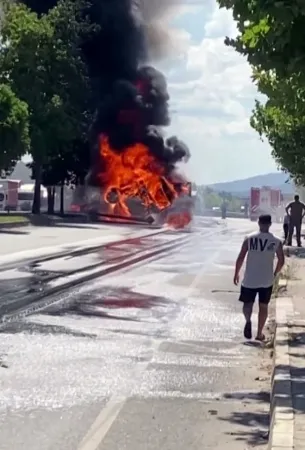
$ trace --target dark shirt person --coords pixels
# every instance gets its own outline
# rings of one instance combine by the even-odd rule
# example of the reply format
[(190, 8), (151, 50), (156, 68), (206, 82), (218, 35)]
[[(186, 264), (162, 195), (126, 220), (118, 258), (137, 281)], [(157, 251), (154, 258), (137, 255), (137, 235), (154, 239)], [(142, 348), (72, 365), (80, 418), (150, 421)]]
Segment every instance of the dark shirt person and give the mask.
[(294, 195), (294, 201), (290, 203), (286, 206), (286, 212), (289, 216), (289, 230), (288, 234), (287, 245), (292, 246), (292, 240), (294, 229), (296, 227), (296, 235), (297, 245), (301, 248), (301, 228), (302, 220), (305, 215), (305, 204), (300, 201), (299, 195)]
[(227, 206), (226, 202), (223, 202), (221, 206), (221, 209), (222, 219), (226, 219), (227, 213)]

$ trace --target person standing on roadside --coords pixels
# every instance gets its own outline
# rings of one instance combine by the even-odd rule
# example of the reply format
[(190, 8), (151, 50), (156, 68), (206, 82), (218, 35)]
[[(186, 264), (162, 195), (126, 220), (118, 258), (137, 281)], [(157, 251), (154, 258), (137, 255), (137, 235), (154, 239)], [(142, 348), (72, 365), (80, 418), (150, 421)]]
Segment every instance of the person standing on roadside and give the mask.
[(292, 245), (292, 240), (294, 229), (296, 227), (296, 238), (298, 247), (301, 247), (301, 230), (302, 220), (305, 214), (305, 203), (300, 202), (299, 195), (294, 195), (294, 201), (290, 203), (286, 206), (286, 212), (289, 216), (289, 229), (287, 243), (288, 247)]
[(284, 239), (284, 243), (286, 243), (288, 238), (289, 228), (289, 216), (287, 213), (284, 217), (283, 224)]
[(221, 211), (222, 219), (226, 219), (227, 213), (227, 203), (224, 201), (223, 200), (221, 207)]
[[(268, 316), (268, 306), (271, 298), (274, 280), (281, 270), (285, 262), (285, 258), (281, 239), (272, 234), (269, 230), (272, 223), (270, 215), (260, 215), (258, 223), (259, 227), (259, 231), (251, 234), (245, 238), (238, 256), (236, 262), (234, 278), (234, 284), (238, 286), (239, 280), (239, 274), (247, 254), (246, 267), (245, 272), (241, 287), (239, 300), (243, 303), (243, 312), (246, 322), (244, 329), (244, 336), (247, 340), (252, 338), (252, 324), (251, 320), (254, 302), (258, 294), (259, 303), (258, 326), (256, 340), (261, 341), (265, 340), (263, 329)], [(277, 255), (277, 263), (274, 271), (274, 263), (275, 255)]]

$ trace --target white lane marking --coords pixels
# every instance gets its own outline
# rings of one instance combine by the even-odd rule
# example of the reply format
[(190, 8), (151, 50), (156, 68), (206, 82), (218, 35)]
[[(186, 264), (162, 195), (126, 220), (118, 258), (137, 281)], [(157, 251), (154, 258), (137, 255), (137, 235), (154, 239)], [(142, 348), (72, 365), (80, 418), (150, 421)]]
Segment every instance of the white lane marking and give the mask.
[(97, 449), (100, 444), (115, 420), (122, 409), (126, 401), (126, 397), (116, 397), (115, 399), (113, 396), (103, 409), (94, 422), (90, 428), (88, 432), (79, 446), (79, 450), (90, 450)]
[[(108, 432), (125, 405), (128, 398), (128, 393), (124, 395), (119, 396), (115, 394), (111, 397), (94, 422), (78, 448), (78, 450), (97, 450), (102, 443)], [(217, 259), (217, 258), (221, 253), (222, 249), (228, 245), (227, 240), (219, 245), (218, 251), (213, 252), (212, 256), (204, 261), (202, 269), (198, 273), (193, 280), (188, 289), (189, 294), (197, 285), (205, 271), (206, 266), (210, 264)], [(161, 345), (157, 340), (152, 340), (151, 346), (153, 353), (157, 352), (160, 345)], [(139, 376), (139, 374), (146, 370), (151, 361), (136, 367)], [(213, 234), (218, 234), (220, 230), (218, 229), (206, 235), (209, 237)], [(134, 375), (134, 380), (137, 378)]]

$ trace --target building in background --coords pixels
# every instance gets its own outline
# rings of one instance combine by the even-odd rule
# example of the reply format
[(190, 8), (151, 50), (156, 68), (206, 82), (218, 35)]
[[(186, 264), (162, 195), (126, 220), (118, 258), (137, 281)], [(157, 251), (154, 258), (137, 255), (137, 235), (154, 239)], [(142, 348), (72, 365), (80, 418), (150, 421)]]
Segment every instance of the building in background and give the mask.
[(20, 185), (20, 180), (15, 180), (3, 178), (0, 181), (0, 211), (16, 211), (18, 208), (18, 193)]

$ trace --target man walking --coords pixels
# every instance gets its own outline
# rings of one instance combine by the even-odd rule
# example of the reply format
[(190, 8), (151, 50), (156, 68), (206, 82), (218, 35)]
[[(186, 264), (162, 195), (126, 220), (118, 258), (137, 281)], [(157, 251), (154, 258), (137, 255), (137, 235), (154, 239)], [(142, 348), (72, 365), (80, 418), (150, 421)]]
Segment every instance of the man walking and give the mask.
[[(248, 339), (252, 339), (252, 325), (251, 320), (254, 302), (257, 294), (259, 301), (258, 327), (256, 340), (262, 341), (266, 338), (262, 332), (268, 316), (268, 306), (271, 298), (274, 280), (276, 276), (281, 270), (284, 264), (285, 260), (282, 243), (280, 239), (270, 233), (271, 219), (271, 215), (260, 215), (258, 223), (260, 230), (246, 237), (243, 243), (239, 254), (237, 258), (234, 277), (234, 284), (238, 286), (239, 280), (239, 274), (246, 256), (247, 255), (245, 274), (242, 282), (239, 301), (243, 302), (243, 312), (246, 322), (244, 329), (244, 337)], [(277, 255), (277, 263), (274, 271), (274, 263), (275, 255)]]
[(301, 247), (301, 230), (302, 220), (305, 214), (305, 204), (299, 201), (299, 195), (295, 195), (293, 202), (289, 203), (286, 207), (286, 212), (289, 216), (289, 229), (287, 243), (288, 247), (292, 245), (292, 240), (294, 229), (296, 227), (296, 238), (298, 247)]

